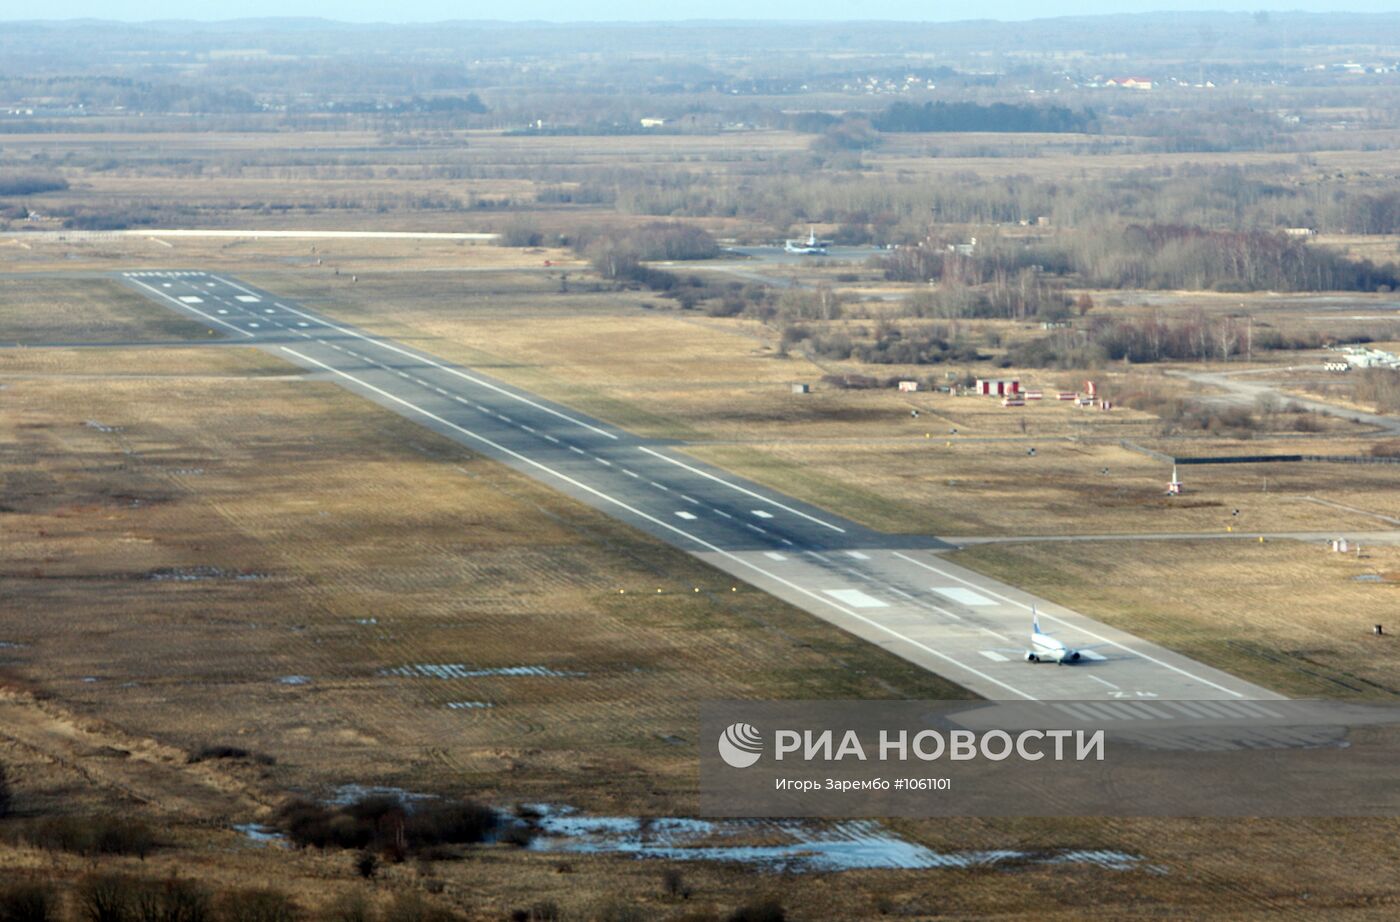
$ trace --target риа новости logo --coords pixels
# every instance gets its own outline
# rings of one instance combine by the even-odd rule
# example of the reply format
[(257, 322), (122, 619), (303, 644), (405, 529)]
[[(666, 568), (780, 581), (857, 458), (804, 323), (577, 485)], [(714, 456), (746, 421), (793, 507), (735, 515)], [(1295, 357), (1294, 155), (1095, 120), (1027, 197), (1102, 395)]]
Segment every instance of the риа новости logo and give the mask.
[(747, 723), (738, 722), (729, 725), (721, 735), (718, 742), (718, 750), (721, 757), (726, 764), (734, 768), (746, 768), (757, 762), (762, 754), (762, 738), (760, 732), (753, 726)]

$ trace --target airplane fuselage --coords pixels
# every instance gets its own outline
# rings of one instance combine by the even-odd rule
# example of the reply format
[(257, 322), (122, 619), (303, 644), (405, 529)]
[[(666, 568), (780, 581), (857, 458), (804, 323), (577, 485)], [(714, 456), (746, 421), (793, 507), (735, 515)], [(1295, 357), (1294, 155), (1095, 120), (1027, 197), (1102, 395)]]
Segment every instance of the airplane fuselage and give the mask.
[(1068, 647), (1062, 642), (1049, 635), (1037, 631), (1032, 633), (1031, 638), (1032, 643), (1031, 648), (1025, 655), (1028, 662), (1053, 662), (1059, 664), (1067, 662), (1077, 662), (1082, 658), (1079, 651)]

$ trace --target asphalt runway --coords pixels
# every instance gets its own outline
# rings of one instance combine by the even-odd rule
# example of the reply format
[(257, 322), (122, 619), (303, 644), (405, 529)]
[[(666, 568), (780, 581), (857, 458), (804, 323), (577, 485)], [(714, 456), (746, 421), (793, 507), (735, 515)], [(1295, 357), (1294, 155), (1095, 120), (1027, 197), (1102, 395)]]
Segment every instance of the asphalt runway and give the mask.
[[(155, 300), (228, 335), (281, 357), (669, 543), (742, 580), (991, 699), (1124, 700), (1216, 700), (1276, 699), (1281, 696), (942, 559), (937, 552), (949, 546), (933, 538), (880, 533), (692, 459), (661, 441), (644, 439), (481, 374), (328, 319), (291, 301), (223, 276), (196, 271), (138, 271), (120, 274), (125, 283)], [(1070, 646), (1084, 650), (1084, 660), (1063, 666), (1025, 662), (1033, 603), (1044, 627)]]

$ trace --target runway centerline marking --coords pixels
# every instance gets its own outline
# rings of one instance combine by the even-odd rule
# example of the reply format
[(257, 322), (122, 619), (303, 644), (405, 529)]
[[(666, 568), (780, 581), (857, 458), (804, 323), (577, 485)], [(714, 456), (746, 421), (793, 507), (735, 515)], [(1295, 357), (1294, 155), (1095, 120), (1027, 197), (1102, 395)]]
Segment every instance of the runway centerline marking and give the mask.
[(524, 464), (537, 469), (577, 489), (590, 494), (658, 527), (676, 534), (702, 548), (725, 558), (795, 592), (820, 602), (848, 617), (858, 621), (964, 671), (1027, 700), (1038, 700), (1035, 696), (975, 668), (927, 644), (923, 643), (860, 613), (769, 571), (755, 563), (632, 506), (621, 500), (483, 436), (345, 372), (284, 346), (282, 351), (348, 380), (391, 401), (400, 404), (441, 425), (454, 430)]
[(640, 450), (662, 460), (680, 467), (773, 506), (784, 510), (839, 533), (845, 533), (845, 529), (833, 524), (812, 516), (729, 481), (641, 445)]
[[(427, 364), (477, 385), (491, 390), (613, 440), (617, 440), (619, 436), (494, 384), (438, 362), (428, 357), (369, 336), (282, 304), (278, 303), (279, 307), (308, 320), (323, 324), (335, 330)], [(214, 277), (218, 280), (250, 295), (256, 295), (252, 291), (226, 279)]]
[[(1145, 653), (1141, 652), (1063, 619), (1042, 611), (1039, 615), (1045, 619), (1085, 634), (1103, 643), (1111, 645), (1134, 655), (1238, 698), (1247, 697), (1242, 693), (1230, 689)], [(1001, 594), (976, 584), (899, 552), (895, 551), (893, 555), (909, 562), (976, 589), (1010, 604), (1029, 611), (1032, 607)], [(1095, 658), (1103, 658), (1095, 653)]]

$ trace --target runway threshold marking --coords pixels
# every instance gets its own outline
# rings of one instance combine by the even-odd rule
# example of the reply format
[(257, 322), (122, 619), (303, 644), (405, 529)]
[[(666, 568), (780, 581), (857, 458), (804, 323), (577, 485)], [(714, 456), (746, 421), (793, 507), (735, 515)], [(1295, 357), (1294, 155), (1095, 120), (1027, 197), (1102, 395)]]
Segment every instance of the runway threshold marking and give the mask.
[(640, 450), (662, 460), (680, 467), (742, 493), (839, 533), (845, 533), (845, 529), (810, 515), (724, 479), (641, 445)]
[[(1131, 648), (1066, 620), (1040, 610), (1039, 614), (1042, 618), (1085, 634), (1105, 644), (1111, 645), (1160, 666), (1238, 698), (1246, 698), (1244, 694), (1194, 674), (1187, 670)], [(979, 586), (953, 574), (925, 563), (895, 550), (894, 556), (958, 582), (977, 589), (1014, 606), (1030, 611), (1030, 606), (984, 587)], [(1102, 659), (1102, 655), (1094, 654), (1098, 659)], [(1086, 655), (1090, 651), (1080, 651)]]
[[(279, 304), (284, 309), (305, 319), (323, 324), (335, 330), (416, 360), (530, 406), (610, 439), (617, 440), (619, 436), (494, 384), (416, 353), (366, 335), (288, 306)], [(255, 295), (252, 291), (226, 279), (214, 277), (218, 280), (250, 295)]]
[(192, 312), (214, 323), (234, 331), (246, 337), (252, 338), (254, 334), (221, 319), (182, 302), (152, 286), (135, 278), (129, 278), (131, 282), (149, 291), (153, 294), (170, 302), (183, 310)]
[(975, 668), (937, 649), (904, 634), (808, 588), (799, 585), (765, 569), (757, 564), (632, 506), (621, 500), (481, 435), (349, 374), (283, 345), (282, 351), (352, 382), (391, 401), (402, 405), (443, 426), (454, 430), (524, 464), (537, 469), (581, 491), (588, 493), (662, 529), (673, 533), (710, 552), (725, 558), (799, 594), (806, 596), (872, 628), (1026, 700), (1039, 700), (1035, 696)]

